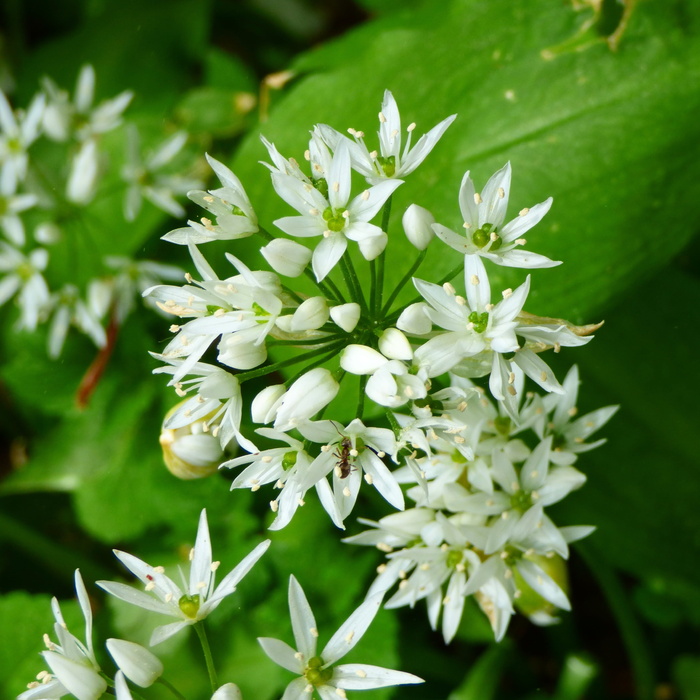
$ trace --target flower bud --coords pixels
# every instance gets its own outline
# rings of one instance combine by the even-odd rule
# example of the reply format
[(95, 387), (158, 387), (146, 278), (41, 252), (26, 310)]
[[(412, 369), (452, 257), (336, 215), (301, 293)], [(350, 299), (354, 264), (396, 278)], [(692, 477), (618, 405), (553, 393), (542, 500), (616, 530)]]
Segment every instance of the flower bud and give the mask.
[(312, 255), (312, 251), (306, 247), (300, 244), (290, 240), (282, 238), (276, 238), (260, 250), (261, 253), (274, 271), (287, 277), (297, 277), (301, 275), (311, 259)]
[(411, 360), (413, 357), (412, 347), (406, 337), (399, 329), (390, 327), (384, 330), (379, 339), (379, 350), (384, 356), (393, 360)]
[(377, 351), (370, 347), (357, 344), (349, 344), (343, 351), (340, 358), (340, 365), (342, 369), (353, 374), (360, 375), (374, 374), (380, 367), (388, 362), (387, 358)]
[(432, 330), (432, 323), (426, 312), (428, 308), (424, 302), (419, 302), (410, 305), (403, 310), (397, 321), (396, 327), (412, 335), (426, 335)]
[(415, 204), (411, 204), (403, 215), (402, 222), (406, 236), (411, 244), (419, 250), (425, 250), (428, 246), (434, 235), (432, 228), (432, 224), (436, 223), (435, 219), (429, 210)]
[[(163, 459), (169, 471), (178, 478), (188, 480), (206, 477), (216, 472), (219, 464), (223, 458), (223, 453), (219, 440), (206, 430), (211, 414), (180, 428), (163, 428), (159, 440), (163, 453)], [(185, 400), (172, 408), (165, 416), (164, 423), (185, 403)]]
[(253, 422), (266, 424), (274, 420), (281, 398), (285, 392), (285, 386), (282, 384), (266, 387), (256, 395), (251, 404), (251, 415)]
[(330, 371), (324, 368), (314, 368), (295, 381), (284, 395), (281, 400), (274, 426), (276, 430), (286, 431), (309, 419), (333, 400), (338, 392), (339, 386)]
[(124, 640), (111, 638), (106, 641), (107, 649), (118, 667), (130, 681), (142, 688), (150, 687), (163, 672), (163, 663), (151, 651), (136, 643)]
[(252, 369), (262, 364), (267, 358), (267, 349), (265, 343), (263, 342), (256, 345), (250, 336), (244, 332), (227, 334), (223, 336), (218, 346), (219, 351), (218, 360), (224, 364), (235, 369), (244, 370)]
[(240, 690), (236, 684), (232, 683), (227, 683), (216, 690), (212, 696), (211, 700), (242, 700), (242, 695)]
[(353, 331), (359, 320), (361, 313), (361, 309), (358, 303), (352, 302), (330, 308), (330, 313), (331, 319), (342, 329), (349, 333)]
[(325, 324), (329, 317), (329, 310), (326, 300), (322, 297), (313, 297), (306, 300), (297, 308), (292, 317), (291, 324), (291, 331), (296, 332), (310, 330), (316, 330)]

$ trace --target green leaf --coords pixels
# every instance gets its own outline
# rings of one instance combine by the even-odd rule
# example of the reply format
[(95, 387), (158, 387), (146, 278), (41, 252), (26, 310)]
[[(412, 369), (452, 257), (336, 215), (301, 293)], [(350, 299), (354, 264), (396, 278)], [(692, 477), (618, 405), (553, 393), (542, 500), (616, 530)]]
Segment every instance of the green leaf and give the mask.
[(482, 654), (469, 670), (460, 686), (450, 694), (447, 700), (492, 700), (496, 696), (504, 665), (511, 653), (510, 645), (506, 642), (499, 644), (493, 644)]
[(673, 666), (673, 678), (680, 692), (680, 697), (684, 700), (700, 700), (700, 656), (683, 655), (676, 659)]
[[(411, 200), (429, 208), (440, 222), (458, 231), (462, 225), (456, 197), (462, 175), (470, 169), (478, 188), (508, 159), (515, 170), (509, 216), (552, 195), (555, 203), (548, 217), (528, 235), (530, 247), (565, 264), (535, 277), (529, 310), (586, 321), (633, 283), (663, 265), (689, 241), (700, 220), (700, 125), (694, 117), (700, 107), (697, 3), (683, 3), (684, 14), (658, 3), (639, 4), (617, 54), (602, 44), (547, 60), (540, 53), (576, 32), (580, 20), (568, 4), (537, 0), (452, 0), (377, 20), (302, 58), (294, 65), (301, 76), (280, 100), (263, 130), (284, 154), (300, 159), (312, 123), (325, 121), (343, 132), (349, 126), (365, 131), (370, 149), (375, 147), (376, 114), (385, 88), (393, 90), (406, 124), (418, 121), (417, 136), (453, 112), (460, 116), (424, 164), (397, 190), (392, 214), (387, 282), (389, 289), (402, 276), (410, 259), (398, 221)], [(265, 224), (292, 212), (273, 193), (255, 162), (266, 154), (253, 133), (238, 154), (234, 165)], [(420, 275), (439, 276), (457, 261), (435, 240)], [(511, 286), (522, 277), (521, 273), (501, 268), (493, 273), (495, 285)]]

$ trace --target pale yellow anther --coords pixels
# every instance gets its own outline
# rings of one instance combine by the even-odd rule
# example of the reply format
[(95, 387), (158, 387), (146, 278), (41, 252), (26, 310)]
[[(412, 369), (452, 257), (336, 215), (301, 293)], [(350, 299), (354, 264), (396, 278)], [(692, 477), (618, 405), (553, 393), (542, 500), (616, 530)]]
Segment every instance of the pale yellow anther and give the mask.
[(469, 229), (472, 227), (470, 223), (468, 222), (464, 222), (463, 224), (463, 228), (468, 230)]
[(387, 120), (385, 116), (382, 112), (379, 112), (378, 115), (379, 121), (382, 123), (386, 123)]
[(515, 380), (516, 376), (514, 372), (510, 372), (508, 378), (508, 382), (509, 384), (513, 384)]
[(270, 463), (272, 460), (272, 456), (268, 455), (266, 455), (262, 457), (261, 460), (263, 463)]
[(364, 190), (361, 194), (361, 199), (365, 201), (369, 200), (370, 194), (369, 190)]
[(485, 305), (485, 310), (488, 312), (492, 312), (495, 307), (495, 305), (491, 303), (489, 303)]
[(260, 484), (251, 482), (251, 491), (254, 492), (255, 492), (260, 489)]
[(172, 324), (169, 328), (170, 332), (171, 332), (175, 333), (179, 331), (181, 327), (180, 326), (176, 324)]
[(505, 196), (505, 192), (504, 188), (500, 187), (499, 187), (497, 191), (498, 197), (500, 198), (504, 198)]
[(542, 382), (543, 382), (547, 381), (548, 377), (547, 373), (544, 371), (543, 370), (540, 374), (540, 378)]
[(332, 187), (333, 191), (335, 192), (339, 192), (339, 182), (333, 182)]
[(328, 452), (331, 450), (331, 446), (327, 445), (324, 445), (320, 448), (322, 452)]
[(408, 585), (408, 581), (404, 579), (400, 581), (398, 587), (400, 590), (404, 588)]
[(325, 230), (323, 233), (323, 237), (325, 238), (329, 238), (331, 234), (331, 231), (329, 230)]
[(319, 634), (317, 628), (313, 627), (309, 630), (313, 637), (318, 638)]
[(555, 342), (554, 345), (554, 351), (555, 353), (559, 353), (561, 350), (561, 344), (557, 342)]
[(527, 244), (527, 240), (523, 238), (519, 238), (515, 240), (516, 245), (519, 245), (523, 246)]
[(281, 489), (284, 487), (284, 481), (281, 480), (283, 479), (278, 479), (274, 486), (274, 488)]
[(584, 438), (582, 437), (575, 437), (574, 440), (574, 442), (578, 444), (582, 444), (584, 442)]
[(378, 152), (375, 150), (374, 150), (369, 153), (370, 158), (374, 160), (375, 159), (378, 157)]
[(348, 697), (345, 690), (341, 688), (336, 688), (335, 693), (340, 697), (344, 699)]
[(155, 583), (151, 581), (149, 581), (145, 586), (145, 591), (149, 592), (153, 590), (155, 587)]
[(357, 669), (355, 672), (357, 676), (361, 678), (365, 678), (367, 677), (367, 673), (363, 670), (361, 669)]
[(462, 444), (466, 442), (465, 438), (461, 436), (458, 435), (454, 437), (454, 442), (457, 444)]
[(376, 567), (376, 572), (379, 574), (381, 574), (385, 572), (387, 568), (387, 566), (384, 562)]
[(449, 604), (450, 600), (451, 600), (449, 596), (445, 595), (447, 596), (444, 596), (443, 601), (442, 601), (444, 605), (445, 605)]
[(305, 501), (301, 498), (299, 498), (298, 501), (297, 500), (299, 506), (302, 507), (305, 505)]
[(445, 292), (451, 295), (455, 295), (456, 291), (454, 287), (451, 283), (447, 282), (442, 285)]
[(220, 425), (216, 425), (212, 430), (212, 435), (217, 438), (221, 428), (221, 426)]
[(346, 486), (345, 488), (344, 486), (343, 493), (342, 491), (344, 497), (348, 498), (351, 496), (351, 492), (349, 488)]
[(318, 209), (314, 208), (313, 208), (309, 210), (309, 214), (312, 216), (316, 216), (320, 215), (320, 211)]
[(221, 562), (219, 561), (215, 561), (211, 563), (210, 570), (215, 573), (220, 566)]
[(199, 581), (201, 582), (197, 582), (196, 587), (197, 589), (202, 590), (208, 586), (208, 583), (204, 581)]
[(483, 200), (482, 199), (481, 195), (479, 193), (475, 193), (474, 196), (474, 201), (476, 205), (481, 204)]
[(459, 295), (458, 294), (455, 298), (456, 303), (462, 306), (466, 306), (466, 299), (463, 297)]
[(391, 137), (392, 139), (396, 137), (399, 133), (399, 131), (400, 130), (396, 129), (391, 132)]
[(467, 409), (468, 405), (467, 401), (462, 401), (458, 404), (457, 409), (459, 412), (463, 412)]
[(511, 569), (507, 569), (504, 574), (505, 579), (509, 579), (513, 577), (513, 573)]
[(393, 551), (393, 547), (392, 547), (386, 543), (381, 542), (376, 545), (376, 547), (381, 551), (387, 553), (389, 553)]
[[(192, 283), (193, 282), (193, 278), (191, 274), (188, 272), (186, 272), (184, 276), (186, 280), (188, 283)], [(190, 304), (192, 303), (188, 301), (189, 305)]]
[(276, 513), (277, 512), (279, 508), (279, 504), (278, 500), (274, 500), (270, 502), (270, 507), (272, 511)]
[(479, 285), (480, 284), (480, 280), (478, 276), (479, 275), (473, 274), (470, 278), (470, 283), (475, 286)]
[(519, 211), (519, 216), (523, 216), (527, 215), (530, 210), (530, 209), (526, 207)]
[(169, 592), (165, 595), (164, 599), (166, 603), (170, 603), (173, 599), (174, 597), (173, 593)]
[(175, 391), (178, 396), (182, 397), (186, 396), (186, 392), (187, 391), (183, 390), (182, 385), (178, 384), (176, 385), (175, 386)]
[(387, 455), (386, 454), (385, 452), (380, 450), (376, 453), (379, 458), (383, 458)]
[(364, 476), (364, 478), (366, 482), (368, 485), (372, 485), (373, 483), (373, 478), (371, 474), (367, 473), (365, 473)]
[(304, 151), (304, 157), (306, 161), (310, 161), (311, 159), (310, 149), (309, 151), (308, 149)]

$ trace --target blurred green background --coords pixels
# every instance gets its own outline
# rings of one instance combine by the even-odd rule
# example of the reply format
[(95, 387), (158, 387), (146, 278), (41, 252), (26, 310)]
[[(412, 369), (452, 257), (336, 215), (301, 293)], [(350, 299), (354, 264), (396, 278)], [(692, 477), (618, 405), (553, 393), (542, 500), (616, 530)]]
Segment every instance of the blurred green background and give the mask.
[[(578, 462), (590, 481), (554, 513), (560, 524), (594, 524), (598, 532), (574, 550), (569, 566), (573, 609), (556, 628), (536, 628), (522, 617), (514, 619), (506, 641), (496, 646), (480, 611), (469, 609), (452, 646), (430, 631), (424, 609), (382, 612), (356, 652), (357, 658), (424, 676), (426, 686), (366, 693), (367, 698), (478, 700), (522, 698), (684, 700), (700, 699), (700, 460), (698, 456), (698, 371), (700, 173), (700, 4), (695, 0), (641, 0), (636, 4), (558, 0), (354, 0), (153, 0), (147, 4), (130, 0), (6, 0), (0, 8), (0, 85), (16, 105), (26, 106), (45, 75), (70, 88), (82, 63), (95, 65), (100, 99), (130, 88), (137, 94), (127, 116), (148, 128), (186, 128), (198, 146), (233, 166), (266, 226), (285, 211), (257, 160), (267, 157), (257, 135), (263, 132), (286, 155), (301, 156), (314, 122), (373, 131), (384, 88), (392, 89), (405, 120), (423, 132), (452, 112), (460, 116), (427, 161), (396, 194), (391, 231), (400, 237), (400, 216), (411, 200), (428, 208), (446, 225), (458, 226), (457, 190), (466, 169), (481, 184), (508, 159), (514, 168), (511, 213), (553, 195), (553, 211), (529, 236), (531, 249), (565, 262), (558, 269), (535, 271), (528, 311), (582, 322), (607, 321), (592, 344), (556, 357), (559, 377), (575, 361), (582, 371), (580, 407), (583, 411), (614, 403), (623, 407), (604, 431), (608, 444)], [(197, 482), (179, 482), (164, 469), (157, 440), (162, 415), (175, 402), (146, 352), (163, 347), (168, 323), (146, 311), (130, 318), (88, 409), (77, 410), (73, 393), (96, 351), (75, 336), (58, 363), (46, 359), (44, 333), (16, 333), (14, 308), (4, 306), (0, 319), (0, 697), (13, 698), (41, 668), (41, 635), (51, 627), (49, 597), (72, 598), (72, 571), (79, 566), (86, 581), (123, 576), (109, 551), (116, 546), (164, 564), (175, 562), (194, 537), (199, 510), (208, 508), (216, 559), (231, 567), (263, 537), (269, 517), (266, 503), (244, 492), (228, 493), (228, 474)], [(255, 636), (290, 637), (286, 608), (286, 578), (293, 572), (307, 591), (322, 628), (330, 632), (359, 602), (381, 559), (376, 552), (339, 546), (339, 535), (316, 504), (309, 504), (286, 530), (274, 534), (271, 551), (212, 622), (221, 678), (239, 683), (247, 700), (277, 699), (289, 676), (265, 660)], [(128, 228), (118, 216), (119, 202), (106, 202), (104, 251), (188, 263), (157, 237), (182, 223), (151, 210), (146, 226)], [(189, 657), (199, 660), (195, 640), (183, 636), (160, 649), (187, 697), (205, 698), (206, 678), (189, 672)], [(91, 586), (98, 630), (146, 641), (143, 617), (116, 605)], [(206, 249), (215, 269), (227, 248), (258, 265), (252, 242)], [(437, 276), (451, 266), (434, 246), (427, 261)], [(359, 508), (368, 518), (384, 515), (382, 505), (367, 495)], [(269, 89), (266, 75), (289, 70), (294, 74), (281, 89)], [(494, 285), (518, 283), (520, 273), (502, 268)], [(628, 23), (615, 52), (608, 45), (622, 21)], [(70, 273), (84, 282), (91, 270), (79, 267)]]

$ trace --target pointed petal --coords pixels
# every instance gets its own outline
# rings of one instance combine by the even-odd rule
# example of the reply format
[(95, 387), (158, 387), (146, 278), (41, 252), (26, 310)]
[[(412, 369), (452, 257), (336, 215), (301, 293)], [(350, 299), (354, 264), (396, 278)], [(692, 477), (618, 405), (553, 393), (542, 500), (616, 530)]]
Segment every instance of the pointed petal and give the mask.
[(297, 652), (284, 642), (273, 638), (258, 638), (258, 641), (266, 655), (278, 665), (295, 674), (303, 674), (305, 666), (304, 662), (297, 657)]
[(412, 674), (367, 664), (344, 664), (334, 668), (333, 683), (339, 688), (350, 690), (364, 690), (398, 685), (422, 683), (424, 680)]
[(322, 651), (321, 656), (327, 665), (333, 664), (353, 648), (362, 637), (376, 615), (382, 602), (382, 595), (374, 595), (359, 606), (340, 627)]
[(316, 655), (316, 649), (318, 633), (314, 616), (303, 590), (294, 576), (290, 576), (289, 589), (289, 607), (293, 631), (298, 651), (303, 654), (306, 661)]

